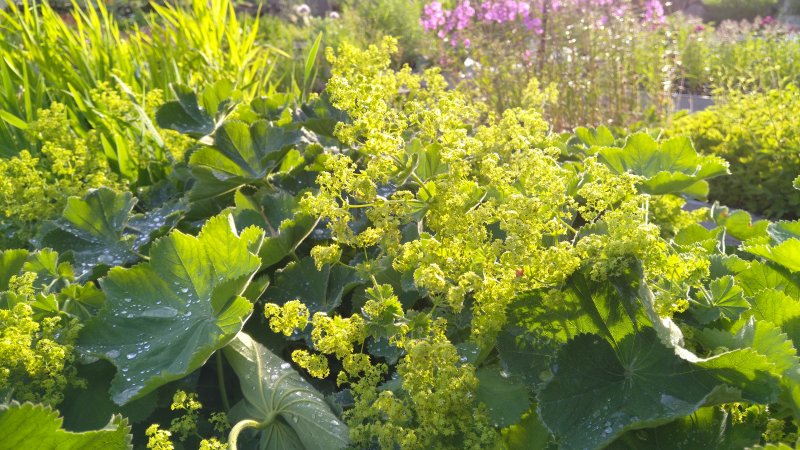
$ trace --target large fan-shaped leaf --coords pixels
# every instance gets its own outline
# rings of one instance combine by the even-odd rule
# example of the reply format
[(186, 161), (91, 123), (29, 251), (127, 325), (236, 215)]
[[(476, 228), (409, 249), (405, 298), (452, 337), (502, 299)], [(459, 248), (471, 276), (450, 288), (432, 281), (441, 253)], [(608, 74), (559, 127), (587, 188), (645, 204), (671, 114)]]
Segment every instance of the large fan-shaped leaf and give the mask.
[(765, 235), (769, 222), (765, 220), (760, 220), (754, 221), (749, 213), (742, 210), (737, 210), (730, 213), (727, 207), (714, 208), (714, 219), (718, 225), (725, 227), (727, 233), (738, 240), (743, 241), (751, 238)]
[(79, 433), (70, 432), (61, 429), (62, 420), (56, 412), (45, 406), (27, 403), (23, 404), (12, 403), (7, 405), (0, 405), (0, 450), (17, 450), (26, 449), (49, 450), (126, 450), (131, 448), (130, 428), (126, 420), (119, 416), (114, 416), (105, 428), (101, 429)]
[(264, 233), (256, 228), (248, 228), (238, 237), (229, 216), (218, 216), (209, 220), (196, 238), (176, 231), (154, 243), (150, 253), (150, 261), (130, 268), (113, 268), (101, 283), (110, 305), (85, 327), (79, 339), (79, 347), (82, 352), (107, 359), (117, 366), (118, 372), (111, 385), (112, 399), (119, 404), (123, 404), (168, 382), (182, 377), (198, 368), (218, 349), (225, 345), (241, 328), (252, 309), (252, 304), (241, 295), (261, 263), (255, 253)]
[(760, 237), (747, 242), (743, 245), (743, 249), (748, 252), (779, 264), (793, 272), (800, 272), (800, 221), (782, 221), (780, 222), (770, 223), (767, 229), (767, 236)]
[(642, 133), (630, 135), (623, 148), (605, 147), (599, 151), (600, 158), (616, 173), (628, 172), (646, 178), (641, 187), (643, 191), (652, 194), (685, 193), (699, 197), (706, 197), (708, 190), (706, 179), (729, 173), (727, 161), (715, 156), (704, 156), (698, 155), (689, 139), (684, 137), (677, 137), (658, 143), (649, 135)]
[(555, 374), (539, 395), (541, 418), (565, 448), (597, 448), (607, 444), (627, 430), (663, 424), (692, 413), (706, 404), (735, 400), (739, 395), (767, 402), (774, 399), (777, 393), (777, 380), (769, 374), (773, 367), (764, 356), (750, 350), (737, 350), (713, 358), (692, 363), (677, 357), (673, 351), (662, 344), (654, 331), (648, 328), (641, 332), (629, 335), (618, 343), (616, 350), (605, 340), (595, 335), (581, 335), (567, 343), (559, 354)]
[(215, 124), (214, 120), (206, 110), (199, 105), (197, 97), (191, 88), (183, 85), (176, 85), (172, 87), (178, 100), (167, 102), (158, 109), (156, 116), (156, 121), (160, 127), (177, 131), (191, 136), (200, 137), (206, 136), (214, 131)]
[(91, 191), (84, 198), (73, 197), (69, 198), (61, 219), (50, 224), (43, 232), (40, 241), (40, 248), (49, 247), (61, 253), (72, 252), (75, 262), (75, 270), (79, 276), (89, 272), (96, 264), (119, 265), (131, 262), (136, 259), (132, 243), (134, 236), (125, 234), (125, 229), (130, 213), (136, 202), (130, 193), (118, 193), (106, 187)]
[(752, 261), (747, 268), (738, 272), (735, 276), (737, 285), (741, 286), (744, 291), (746, 296), (751, 297), (763, 291), (780, 291), (792, 297), (796, 298), (800, 297), (800, 276), (793, 274), (786, 269), (773, 263), (766, 263), (758, 261)]
[(698, 297), (699, 302), (692, 305), (690, 311), (700, 323), (708, 323), (718, 319), (723, 316), (732, 320), (736, 320), (742, 312), (749, 308), (749, 304), (744, 298), (742, 288), (735, 284), (734, 277), (727, 275), (710, 282), (708, 287), (702, 290)]
[(788, 336), (793, 341), (795, 348), (800, 348), (800, 302), (779, 291), (762, 291), (750, 300), (751, 309), (745, 314), (759, 320), (767, 321), (780, 327)]
[(183, 212), (184, 206), (181, 202), (173, 202), (143, 214), (132, 214), (132, 210), (137, 201), (129, 192), (122, 193), (106, 188), (92, 190), (82, 198), (76, 197), (69, 198), (61, 219), (48, 223), (40, 235), (39, 248), (49, 247), (63, 254), (69, 252), (74, 260), (74, 266), (77, 277), (85, 276), (97, 265), (114, 266), (133, 262), (138, 259), (136, 252), (149, 243), (152, 238), (167, 229), (174, 227)]
[(300, 130), (272, 126), (269, 122), (261, 120), (249, 125), (243, 122), (235, 121), (226, 122), (216, 130), (214, 137), (214, 145), (201, 148), (192, 154), (190, 162), (197, 179), (197, 186), (193, 188), (192, 199), (207, 199), (216, 194), (230, 191), (230, 187), (254, 182), (260, 180), (279, 163), (280, 159), (294, 146), (300, 143), (302, 135)]
[(232, 408), (231, 417), (237, 420), (254, 420), (262, 424), (255, 438), (258, 443), (256, 448), (261, 450), (272, 449), (326, 450), (344, 448), (348, 443), (348, 428), (331, 411), (323, 396), (286, 363), (244, 332), (237, 335), (224, 350), (224, 354), (238, 376), (244, 399)]

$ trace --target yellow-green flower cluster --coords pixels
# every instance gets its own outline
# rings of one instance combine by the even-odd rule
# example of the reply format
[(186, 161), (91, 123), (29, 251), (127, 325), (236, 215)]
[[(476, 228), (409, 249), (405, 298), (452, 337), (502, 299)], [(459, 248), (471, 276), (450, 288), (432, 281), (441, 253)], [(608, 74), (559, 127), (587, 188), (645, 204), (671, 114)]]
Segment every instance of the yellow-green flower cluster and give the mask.
[(121, 186), (116, 176), (111, 173), (106, 160), (98, 150), (91, 148), (86, 139), (77, 136), (71, 130), (64, 105), (55, 103), (48, 109), (38, 111), (38, 120), (30, 125), (29, 132), (33, 138), (41, 143), (40, 151), (35, 154), (27, 150), (21, 151), (18, 155), (8, 159), (0, 159), (0, 215), (21, 223), (29, 223), (52, 217), (61, 212), (68, 196), (81, 196), (89, 189), (104, 186), (115, 188)]
[[(174, 450), (173, 436), (183, 443), (180, 448), (186, 445), (185, 443), (192, 435), (200, 440), (198, 445), (200, 449), (215, 450), (223, 450), (228, 448), (227, 444), (214, 437), (203, 439), (198, 433), (201, 410), (203, 406), (195, 393), (188, 393), (182, 390), (177, 390), (174, 395), (170, 407), (171, 411), (177, 411), (182, 414), (172, 420), (168, 429), (161, 429), (159, 424), (151, 424), (144, 433), (148, 438), (147, 448), (153, 450)], [(224, 433), (231, 427), (225, 413), (216, 412), (208, 415), (208, 421), (216, 433)]]
[[(72, 365), (75, 357), (73, 344), (77, 336), (78, 326), (73, 322), (64, 324), (61, 317), (46, 317), (38, 321), (34, 318), (33, 308), (25, 301), (15, 304), (11, 309), (0, 309), (0, 391), (5, 396), (21, 401), (45, 403), (55, 406), (63, 400), (63, 391), (70, 384), (78, 384), (75, 369)], [(21, 289), (15, 294), (24, 296), (25, 292)]]
[(355, 344), (362, 344), (365, 338), (364, 331), (364, 322), (360, 315), (354, 315), (349, 318), (345, 318), (338, 315), (331, 317), (324, 313), (318, 312), (313, 316), (311, 337), (314, 345), (319, 351), (325, 354), (332, 354), (340, 359), (344, 358), (352, 353)]
[(151, 450), (174, 450), (174, 445), (171, 440), (172, 433), (170, 431), (161, 429), (158, 424), (151, 424), (144, 433), (148, 438), (147, 448)]
[(302, 330), (306, 328), (309, 316), (309, 312), (306, 306), (298, 300), (287, 301), (282, 307), (271, 303), (264, 304), (264, 315), (269, 321), (269, 326), (273, 332), (289, 336), (297, 330)]
[[(421, 306), (405, 311), (390, 287), (375, 284), (358, 314), (347, 317), (319, 313), (313, 316), (311, 337), (317, 356), (300, 349), (292, 358), (316, 376), (328, 374), (326, 354), (334, 356), (343, 364), (336, 381), (350, 384), (357, 405), (346, 414), (355, 444), (388, 448), (490, 447), (497, 437), (480, 404), (472, 399), (477, 385), (473, 366), (460, 363), (453, 343), (444, 334), (449, 319), (471, 305), (470, 339), (480, 348), (491, 349), (499, 332), (507, 325), (509, 306), (532, 290), (547, 294), (544, 308), (558, 308), (562, 285), (577, 271), (586, 271), (596, 282), (627, 273), (632, 262), (641, 261), (647, 282), (657, 286), (656, 307), (664, 315), (685, 309), (687, 288), (707, 276), (707, 260), (700, 250), (678, 250), (664, 238), (658, 224), (670, 221), (670, 234), (689, 224), (694, 215), (673, 214), (681, 202), (671, 198), (654, 200), (638, 191), (639, 176), (615, 173), (593, 156), (565, 163), (539, 112), (527, 109), (511, 109), (498, 116), (468, 102), (460, 93), (449, 89), (439, 72), (391, 71), (389, 54), (396, 44), (390, 39), (363, 52), (345, 44), (335, 56), (329, 52), (333, 68), (328, 88), (334, 105), (348, 114), (352, 120), (338, 124), (335, 135), (352, 149), (323, 156), (323, 168), (317, 176), (318, 193), (306, 193), (301, 206), (326, 221), (334, 241), (311, 250), (317, 266), (338, 262), (346, 248), (363, 250), (368, 259), (357, 267), (363, 276), (376, 275), (374, 261), (389, 261), (396, 272), (413, 275), (414, 286), (427, 295)], [(397, 366), (401, 389), (378, 389), (388, 368), (356, 350), (369, 339), (383, 339), (406, 352)]]
[[(403, 381), (403, 395), (387, 390), (364, 389), (366, 385), (356, 385), (356, 405), (345, 413), (351, 426), (351, 437), (356, 445), (367, 446), (377, 444), (382, 448), (420, 449), (437, 448), (462, 448), (473, 449), (492, 448), (497, 444), (498, 434), (490, 425), (484, 411), (477, 404), (473, 396), (478, 384), (473, 367), (468, 364), (458, 365), (459, 357), (454, 346), (448, 340), (439, 338), (414, 341), (407, 346), (408, 352), (398, 366), (398, 373)], [(366, 378), (375, 377), (376, 373), (366, 368)]]
[(203, 405), (198, 401), (197, 394), (191, 393), (187, 393), (179, 389), (174, 395), (170, 409), (174, 411), (184, 411), (181, 416), (172, 420), (170, 430), (173, 433), (177, 433), (181, 442), (189, 436), (197, 431), (197, 423), (199, 416), (199, 411)]
[(312, 354), (306, 350), (299, 349), (292, 352), (292, 360), (298, 364), (301, 367), (308, 371), (310, 375), (320, 379), (325, 378), (330, 375), (330, 371), (327, 358), (323, 355), (319, 354)]

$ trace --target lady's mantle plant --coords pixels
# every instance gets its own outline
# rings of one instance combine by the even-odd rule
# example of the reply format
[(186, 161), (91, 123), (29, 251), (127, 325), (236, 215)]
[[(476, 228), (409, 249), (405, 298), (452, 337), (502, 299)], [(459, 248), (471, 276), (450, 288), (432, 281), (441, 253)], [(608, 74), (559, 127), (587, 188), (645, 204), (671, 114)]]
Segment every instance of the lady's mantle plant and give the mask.
[[(160, 182), (133, 195), (102, 188), (68, 200), (61, 219), (43, 225), (33, 251), (8, 250), (0, 254), (3, 335), (25, 338), (0, 348), (25, 355), (26, 360), (0, 373), (0, 390), (8, 399), (0, 408), (0, 432), (25, 418), (38, 435), (61, 443), (80, 439), (84, 448), (128, 448), (129, 422), (111, 414), (130, 416), (139, 444), (164, 450), (176, 445), (227, 448), (548, 448), (650, 447), (655, 440), (670, 448), (738, 448), (796, 439), (800, 366), (797, 361), (800, 234), (795, 223), (753, 224), (740, 213), (715, 214), (719, 226), (709, 231), (679, 209), (686, 197), (706, 197), (710, 178), (728, 173), (719, 157), (698, 155), (687, 138), (660, 140), (638, 133), (618, 143), (605, 128), (576, 130), (575, 136), (553, 136), (537, 110), (515, 108), (496, 115), (448, 86), (438, 71), (390, 70), (393, 39), (363, 51), (346, 45), (328, 55), (334, 69), (325, 94), (300, 106), (282, 94), (234, 105), (216, 84), (198, 95), (181, 86), (156, 115), (161, 126), (193, 135), (197, 142)], [(20, 380), (47, 378), (25, 364), (50, 358), (54, 380), (36, 397), (20, 390)], [(50, 408), (16, 403), (27, 400), (51, 403), (63, 415), (69, 434)], [(725, 233), (747, 240), (738, 250), (725, 247)], [(90, 396), (97, 402), (90, 415), (75, 407)]]

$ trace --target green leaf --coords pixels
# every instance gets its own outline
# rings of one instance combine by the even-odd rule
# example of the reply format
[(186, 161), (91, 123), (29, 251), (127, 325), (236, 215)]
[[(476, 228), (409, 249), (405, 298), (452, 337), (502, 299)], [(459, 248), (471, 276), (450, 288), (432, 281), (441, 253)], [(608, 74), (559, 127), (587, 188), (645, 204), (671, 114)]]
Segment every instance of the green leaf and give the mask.
[(751, 351), (736, 351), (693, 363), (677, 357), (672, 351), (661, 343), (653, 330), (648, 328), (642, 332), (626, 336), (617, 346), (616, 350), (605, 340), (595, 335), (580, 335), (565, 345), (559, 354), (554, 376), (539, 394), (540, 417), (565, 448), (598, 448), (606, 445), (628, 430), (663, 424), (692, 413), (704, 405), (733, 400), (738, 396), (738, 392), (725, 387), (724, 383), (739, 389), (748, 388), (742, 396), (768, 400), (777, 381), (765, 373), (771, 366), (763, 356)]
[(800, 393), (800, 360), (795, 347), (787, 335), (777, 326), (765, 320), (757, 320), (752, 316), (747, 320), (741, 320), (731, 328), (731, 332), (713, 329), (702, 330), (697, 336), (699, 342), (707, 348), (712, 349), (722, 347), (728, 349), (746, 349), (751, 348), (767, 358), (773, 365), (772, 372), (781, 378), (781, 384), (784, 391), (783, 398), (793, 410), (796, 416), (800, 416), (800, 398), (796, 395)]
[(800, 348), (800, 302), (782, 292), (776, 291), (762, 291), (750, 300), (751, 308), (746, 315), (761, 321), (767, 321), (780, 327), (792, 340), (796, 348)]
[(796, 272), (800, 271), (800, 221), (779, 221), (781, 222), (770, 223), (767, 228), (767, 233), (768, 237), (761, 237), (744, 243), (742, 247), (745, 251), (772, 261), (785, 267), (792, 272)]
[(715, 253), (719, 245), (721, 230), (720, 228), (708, 229), (699, 224), (692, 224), (681, 229), (673, 239), (674, 243), (682, 247), (687, 248), (698, 246), (704, 249), (709, 253)]
[(22, 119), (7, 111), (0, 109), (0, 119), (21, 130), (28, 130), (28, 124)]
[(604, 126), (600, 126), (596, 128), (577, 127), (575, 130), (575, 135), (588, 147), (602, 146), (609, 147), (613, 147), (615, 144), (615, 138), (609, 129)]
[(735, 275), (737, 285), (741, 286), (748, 297), (751, 297), (765, 290), (776, 291), (781, 291), (794, 298), (800, 298), (800, 278), (796, 275), (777, 265), (756, 261), (752, 261), (747, 269), (741, 271)]
[(531, 408), (522, 418), (520, 422), (505, 429), (502, 432), (503, 441), (509, 450), (543, 450), (548, 448), (551, 441), (551, 436), (549, 431), (540, 420), (534, 408)]
[(773, 243), (779, 244), (791, 239), (796, 239), (800, 238), (800, 221), (780, 221), (776, 222), (770, 223), (767, 229), (768, 234), (772, 240)]
[(257, 444), (249, 448), (282, 450), (287, 449), (323, 450), (345, 448), (349, 441), (348, 428), (332, 413), (323, 396), (286, 363), (244, 332), (237, 335), (223, 351), (227, 359), (238, 376), (244, 399), (232, 408), (230, 415), (233, 420), (254, 420), (264, 425), (256, 435)]
[(743, 292), (742, 288), (736, 285), (733, 276), (727, 275), (711, 281), (707, 289), (703, 289), (698, 296), (698, 302), (693, 304), (690, 310), (691, 314), (702, 324), (709, 323), (722, 317), (732, 320), (736, 320), (742, 312), (747, 310), (750, 305), (744, 298)]
[(685, 137), (677, 137), (658, 143), (649, 135), (642, 133), (630, 135), (623, 148), (606, 147), (599, 150), (600, 159), (616, 173), (628, 172), (646, 178), (640, 188), (645, 192), (651, 194), (685, 193), (695, 196), (704, 197), (707, 192), (706, 179), (729, 173), (727, 161), (715, 156), (704, 156), (698, 155), (689, 139)]
[(130, 213), (136, 202), (128, 192), (118, 193), (105, 187), (91, 191), (82, 198), (74, 197), (69, 198), (61, 219), (53, 222), (42, 232), (39, 248), (49, 247), (61, 253), (72, 252), (78, 276), (84, 276), (98, 263), (110, 266), (128, 263), (137, 260), (133, 245), (134, 235), (125, 233)]
[(105, 306), (105, 294), (96, 287), (94, 283), (89, 282), (83, 285), (79, 284), (71, 284), (65, 287), (58, 292), (57, 297), (60, 310), (80, 319), (85, 321), (91, 318)]
[(158, 110), (156, 114), (156, 121), (161, 128), (174, 130), (191, 136), (200, 137), (206, 136), (214, 131), (215, 125), (213, 118), (198, 103), (197, 95), (188, 86), (180, 85), (171, 86), (178, 100), (164, 103)]
[(517, 423), (530, 406), (531, 402), (527, 388), (523, 385), (515, 383), (501, 373), (500, 368), (496, 367), (484, 367), (477, 370), (476, 375), (479, 381), (479, 386), (477, 391), (476, 398), (487, 406), (489, 418), (495, 426), (504, 427)]
[(249, 180), (257, 180), (263, 178), (292, 147), (300, 143), (302, 132), (270, 125), (269, 121), (261, 120), (249, 126), (245, 122), (233, 121), (226, 122), (215, 132), (214, 147), (203, 147), (191, 155), (190, 164), (195, 167), (201, 167), (213, 172), (216, 177), (222, 180), (238, 177)]
[(779, 264), (786, 268), (792, 272), (800, 272), (800, 239), (789, 239), (774, 246), (766, 244), (744, 244), (743, 249), (748, 252)]
[(154, 243), (150, 253), (150, 261), (128, 269), (116, 267), (100, 282), (110, 305), (83, 328), (77, 345), (82, 353), (108, 359), (119, 369), (111, 385), (112, 400), (121, 405), (141, 396), (168, 382), (182, 377), (202, 366), (215, 351), (225, 345), (242, 327), (252, 310), (252, 304), (241, 295), (261, 264), (255, 253), (264, 233), (251, 227), (237, 235), (230, 216), (219, 215), (209, 220), (196, 238), (176, 231)]
[(513, 377), (531, 388), (536, 388), (543, 380), (543, 374), (548, 371), (551, 359), (557, 352), (557, 342), (546, 340), (536, 339), (525, 334), (514, 332), (517, 330), (507, 330), (499, 333), (496, 345), (502, 367)]
[[(155, 391), (123, 406), (116, 405), (111, 399), (109, 393), (110, 384), (115, 372), (114, 366), (103, 360), (99, 360), (91, 364), (78, 366), (78, 377), (87, 381), (85, 387), (70, 386), (64, 393), (64, 398), (57, 408), (64, 418), (64, 428), (73, 431), (86, 431), (102, 427), (107, 423), (109, 417), (115, 414), (120, 414), (134, 424), (143, 421), (149, 417), (156, 408), (159, 391)], [(91, 409), (85, 406), (91, 404)]]
[(639, 430), (629, 431), (609, 446), (608, 450), (713, 450), (725, 450), (746, 448), (759, 442), (761, 438), (761, 431), (749, 423), (734, 423), (728, 413), (719, 408), (706, 407), (700, 409), (691, 415), (659, 427)]
[(753, 222), (751, 215), (747, 211), (739, 210), (729, 213), (728, 208), (723, 207), (714, 210), (714, 218), (717, 224), (724, 227), (729, 235), (741, 241), (760, 236), (765, 236), (769, 222), (766, 220), (760, 220)]
[(216, 130), (213, 147), (202, 147), (191, 155), (190, 162), (196, 181), (190, 193), (190, 201), (208, 201), (220, 196), (230, 195), (237, 187), (248, 184), (263, 184), (263, 179), (273, 169), (277, 167), (288, 151), (299, 144), (303, 135), (301, 131), (271, 125), (267, 120), (259, 120), (251, 125), (238, 121), (227, 121)]
[(74, 278), (74, 272), (72, 266), (69, 262), (61, 260), (58, 253), (50, 249), (43, 249), (31, 254), (23, 267), (23, 271), (32, 272), (37, 274), (36, 285), (43, 289), (48, 286), (52, 287), (51, 291), (54, 291), (60, 284), (55, 282), (60, 279), (71, 282)]
[(321, 270), (317, 270), (312, 257), (306, 257), (297, 262), (291, 262), (285, 267), (276, 271), (273, 284), (267, 289), (264, 298), (270, 302), (280, 304), (297, 299), (306, 305), (311, 313), (320, 312), (330, 312), (340, 305), (344, 295), (357, 285), (363, 282), (353, 269), (339, 265), (333, 266), (327, 264), (323, 266)]
[(316, 218), (304, 214), (298, 211), (298, 199), (287, 192), (282, 190), (271, 192), (262, 189), (252, 196), (247, 196), (238, 191), (235, 195), (236, 208), (232, 210), (238, 227), (256, 225), (267, 231), (268, 235), (259, 253), (264, 268), (272, 266), (287, 257), (309, 234), (317, 222)]
[(71, 432), (61, 429), (62, 420), (57, 413), (48, 407), (41, 405), (11, 403), (0, 405), (0, 436), (3, 436), (0, 448), (5, 449), (69, 450), (126, 450), (132, 448), (130, 430), (126, 419), (119, 416), (113, 416), (108, 424), (103, 429), (78, 433)]
[(8, 283), (12, 276), (18, 275), (22, 269), (29, 255), (28, 251), (23, 249), (16, 249), (14, 250), (8, 250), (0, 251), (0, 292), (6, 291), (9, 287)]

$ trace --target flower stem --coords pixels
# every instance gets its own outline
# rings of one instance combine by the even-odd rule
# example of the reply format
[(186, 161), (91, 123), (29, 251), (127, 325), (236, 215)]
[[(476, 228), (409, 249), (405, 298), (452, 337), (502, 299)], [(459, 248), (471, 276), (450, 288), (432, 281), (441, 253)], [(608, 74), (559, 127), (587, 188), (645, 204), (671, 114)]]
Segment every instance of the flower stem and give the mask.
[(216, 367), (218, 382), (222, 403), (227, 413), (231, 409), (228, 397), (225, 383), (221, 352), (217, 350), (216, 359)]

